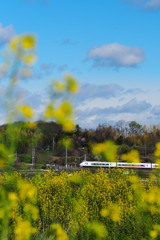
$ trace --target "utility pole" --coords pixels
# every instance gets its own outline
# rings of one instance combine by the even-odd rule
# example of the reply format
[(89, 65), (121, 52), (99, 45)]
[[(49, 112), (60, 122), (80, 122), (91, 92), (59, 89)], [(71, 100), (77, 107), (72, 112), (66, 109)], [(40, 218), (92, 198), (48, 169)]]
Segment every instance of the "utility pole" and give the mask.
[(67, 169), (67, 164), (68, 152), (67, 144), (66, 142), (66, 146), (65, 157), (65, 166)]
[(35, 163), (35, 148), (32, 148), (32, 165), (36, 164)]

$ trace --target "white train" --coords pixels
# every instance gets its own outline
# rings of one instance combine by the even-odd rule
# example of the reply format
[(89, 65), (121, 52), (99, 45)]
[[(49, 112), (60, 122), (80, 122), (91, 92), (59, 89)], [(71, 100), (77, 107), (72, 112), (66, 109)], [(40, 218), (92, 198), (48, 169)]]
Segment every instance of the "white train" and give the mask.
[(152, 163), (134, 163), (118, 162), (105, 162), (89, 161), (84, 161), (80, 163), (80, 167), (95, 167), (112, 168), (139, 168), (150, 169), (155, 168), (159, 168), (158, 164)]

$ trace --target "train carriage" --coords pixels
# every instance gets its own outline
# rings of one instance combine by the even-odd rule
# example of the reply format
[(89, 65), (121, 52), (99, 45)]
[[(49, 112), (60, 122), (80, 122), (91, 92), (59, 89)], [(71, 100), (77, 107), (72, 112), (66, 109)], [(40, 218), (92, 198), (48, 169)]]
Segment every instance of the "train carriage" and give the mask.
[(80, 167), (89, 167), (94, 168), (98, 167), (107, 168), (133, 168), (146, 169), (159, 168), (158, 164), (152, 163), (134, 163), (118, 162), (106, 162), (90, 161), (84, 161), (80, 163)]

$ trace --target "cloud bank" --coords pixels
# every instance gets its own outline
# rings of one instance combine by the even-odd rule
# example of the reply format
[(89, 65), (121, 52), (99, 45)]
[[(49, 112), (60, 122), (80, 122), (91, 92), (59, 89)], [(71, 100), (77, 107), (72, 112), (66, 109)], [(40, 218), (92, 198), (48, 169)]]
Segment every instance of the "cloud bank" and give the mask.
[(116, 122), (121, 120), (130, 121), (134, 120), (142, 124), (147, 124), (147, 125), (160, 123), (160, 105), (157, 105), (160, 99), (160, 91), (156, 89), (153, 92), (149, 90), (144, 91), (144, 90), (134, 88), (126, 89), (116, 84), (102, 85), (86, 84), (82, 86), (80, 93), (76, 96), (74, 101), (75, 105), (76, 113), (76, 120), (82, 127), (87, 128), (94, 128), (98, 126), (98, 124), (110, 123), (113, 124)]
[(124, 67), (126, 68), (131, 67), (135, 67), (137, 66), (145, 60), (145, 56), (144, 52), (142, 48), (134, 47), (130, 47), (117, 43), (110, 43), (112, 44), (108, 44), (98, 47), (92, 48), (88, 53), (87, 59), (94, 61), (92, 66), (97, 68), (108, 67), (113, 67), (117, 68)]
[[(75, 96), (71, 100), (74, 105), (75, 111), (75, 121), (83, 128), (89, 128), (87, 129), (96, 128), (100, 124), (114, 124), (121, 120), (130, 121), (134, 120), (143, 125), (160, 124), (160, 104), (157, 103), (160, 102), (160, 90), (157, 89), (153, 90), (143, 90), (134, 88), (126, 89), (119, 85), (115, 84), (102, 85), (88, 84), (83, 84), (81, 88), (80, 92)], [(36, 90), (32, 92), (24, 89), (17, 89), (20, 97), (19, 101), (22, 105), (23, 102), (28, 104), (35, 109), (35, 116), (34, 120), (38, 120), (43, 119), (43, 113), (46, 106), (49, 100), (48, 94), (46, 94), (46, 89), (42, 90), (38, 92)], [(4, 107), (4, 96), (1, 92), (0, 99), (0, 114), (1, 118), (0, 123), (4, 123), (4, 114), (5, 110)]]

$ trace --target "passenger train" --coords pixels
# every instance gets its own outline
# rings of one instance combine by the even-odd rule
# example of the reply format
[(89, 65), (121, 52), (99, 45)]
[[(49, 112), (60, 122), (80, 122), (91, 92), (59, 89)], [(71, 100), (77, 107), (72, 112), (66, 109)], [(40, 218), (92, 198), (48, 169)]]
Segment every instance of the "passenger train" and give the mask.
[(96, 168), (94, 167), (110, 168), (135, 168), (146, 169), (159, 168), (159, 165), (154, 163), (134, 163), (118, 162), (105, 162), (89, 161), (85, 161), (84, 159), (84, 161), (80, 163), (80, 167), (91, 167)]

